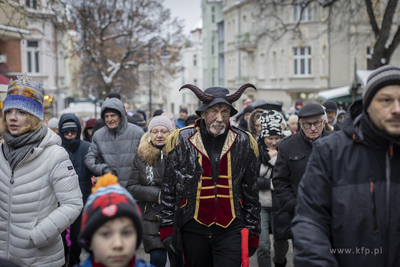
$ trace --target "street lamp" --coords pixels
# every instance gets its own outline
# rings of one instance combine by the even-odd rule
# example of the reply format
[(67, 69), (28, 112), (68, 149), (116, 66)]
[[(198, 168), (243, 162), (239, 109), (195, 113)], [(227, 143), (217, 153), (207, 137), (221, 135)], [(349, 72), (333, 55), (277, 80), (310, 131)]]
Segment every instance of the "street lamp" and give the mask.
[(167, 51), (166, 41), (160, 37), (156, 36), (151, 39), (148, 44), (148, 64), (149, 70), (148, 68), (149, 74), (149, 111), (150, 117), (152, 114), (152, 88), (151, 71), (152, 73), (151, 66), (151, 48), (152, 42), (158, 38), (162, 40), (164, 42), (164, 46), (163, 53), (160, 57), (162, 59), (166, 59), (170, 58), (170, 56)]

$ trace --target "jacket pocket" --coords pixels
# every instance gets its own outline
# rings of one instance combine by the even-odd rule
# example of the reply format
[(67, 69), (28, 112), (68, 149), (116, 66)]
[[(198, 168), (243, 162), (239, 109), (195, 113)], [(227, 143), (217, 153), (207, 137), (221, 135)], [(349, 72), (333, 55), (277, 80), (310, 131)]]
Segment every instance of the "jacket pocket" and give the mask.
[(296, 161), (303, 159), (305, 156), (305, 154), (297, 154), (289, 156), (289, 160)]

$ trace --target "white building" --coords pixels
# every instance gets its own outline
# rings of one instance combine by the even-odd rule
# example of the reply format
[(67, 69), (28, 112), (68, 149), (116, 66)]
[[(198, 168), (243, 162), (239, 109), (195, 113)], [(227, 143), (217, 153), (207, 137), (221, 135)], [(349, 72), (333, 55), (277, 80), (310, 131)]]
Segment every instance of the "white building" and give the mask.
[(200, 19), (192, 29), (187, 41), (183, 46), (181, 50), (181, 60), (180, 62), (182, 69), (177, 78), (173, 82), (170, 87), (171, 87), (168, 100), (167, 111), (177, 115), (179, 112), (181, 106), (187, 107), (189, 115), (195, 113), (195, 111), (199, 106), (199, 101), (191, 91), (187, 89), (179, 90), (180, 87), (185, 84), (191, 84), (195, 85), (204, 91), (203, 84), (202, 57), (202, 20)]

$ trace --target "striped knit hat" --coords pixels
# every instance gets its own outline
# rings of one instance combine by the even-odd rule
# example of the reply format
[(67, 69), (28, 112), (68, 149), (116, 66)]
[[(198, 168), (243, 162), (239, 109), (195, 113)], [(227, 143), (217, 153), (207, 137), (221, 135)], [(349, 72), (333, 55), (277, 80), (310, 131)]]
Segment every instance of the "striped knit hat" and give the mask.
[(66, 122), (62, 124), (62, 127), (61, 132), (72, 131), (78, 131), (78, 126), (75, 122), (70, 120), (71, 121), (66, 121)]
[(366, 110), (375, 94), (381, 89), (386, 86), (393, 85), (400, 85), (400, 68), (395, 66), (390, 65), (386, 65), (378, 68), (371, 73), (367, 81), (367, 83), (363, 93), (363, 102), (364, 110)]
[(37, 117), (42, 121), (44, 115), (43, 106), (44, 90), (43, 85), (40, 81), (36, 83), (31, 82), (32, 77), (28, 77), (26, 73), (22, 76), (17, 76), (18, 80), (10, 80), (8, 87), (7, 95), (4, 101), (3, 113), (4, 111), (14, 108), (23, 110)]

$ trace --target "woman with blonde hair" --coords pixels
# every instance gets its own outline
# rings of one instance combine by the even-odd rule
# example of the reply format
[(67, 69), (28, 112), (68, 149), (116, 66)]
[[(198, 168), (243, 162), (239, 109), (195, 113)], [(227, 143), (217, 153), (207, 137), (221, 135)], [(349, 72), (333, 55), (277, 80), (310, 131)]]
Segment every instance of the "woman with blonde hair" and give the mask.
[(0, 203), (0, 258), (5, 258), (22, 266), (62, 266), (64, 262), (64, 250), (60, 233), (64, 230), (78, 217), (83, 205), (77, 176), (67, 153), (61, 146), (61, 139), (43, 123), (43, 100), (44, 90), (41, 83), (31, 83), (32, 79), (25, 74), (14, 81), (10, 81), (3, 109), (3, 116), (0, 127), (4, 140), (0, 147)]

